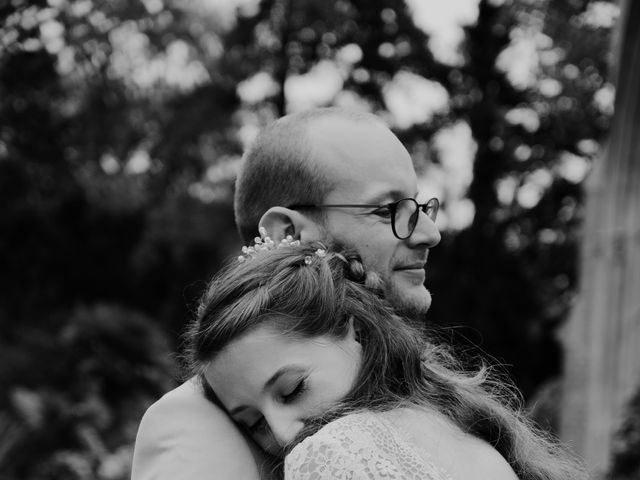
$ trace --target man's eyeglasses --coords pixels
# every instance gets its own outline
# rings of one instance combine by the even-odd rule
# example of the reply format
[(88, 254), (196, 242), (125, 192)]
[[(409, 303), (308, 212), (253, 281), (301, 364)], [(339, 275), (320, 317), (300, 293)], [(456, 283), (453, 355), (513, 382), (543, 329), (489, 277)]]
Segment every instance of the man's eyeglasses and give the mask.
[(414, 198), (406, 198), (393, 202), (381, 205), (371, 204), (299, 204), (290, 206), (291, 209), (316, 208), (371, 208), (376, 209), (369, 213), (383, 217), (390, 218), (393, 233), (398, 239), (403, 240), (409, 238), (414, 231), (417, 224), (420, 210), (425, 214), (434, 222), (436, 219), (439, 208), (439, 200), (435, 197), (430, 199), (425, 203), (420, 204)]

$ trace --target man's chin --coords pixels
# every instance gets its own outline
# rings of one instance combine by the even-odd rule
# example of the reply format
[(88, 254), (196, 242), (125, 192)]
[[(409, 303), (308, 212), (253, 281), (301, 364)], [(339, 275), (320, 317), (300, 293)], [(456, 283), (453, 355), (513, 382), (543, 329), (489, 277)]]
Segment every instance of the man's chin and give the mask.
[(387, 294), (389, 301), (399, 313), (413, 319), (421, 319), (427, 312), (431, 305), (432, 300), (430, 292), (423, 286), (411, 286), (404, 288), (397, 286), (395, 289)]

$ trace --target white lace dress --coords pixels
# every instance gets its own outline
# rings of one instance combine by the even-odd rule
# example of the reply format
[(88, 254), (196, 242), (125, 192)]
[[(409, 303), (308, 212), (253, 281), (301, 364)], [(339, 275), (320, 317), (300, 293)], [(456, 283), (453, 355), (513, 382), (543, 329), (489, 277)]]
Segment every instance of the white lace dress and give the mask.
[(451, 476), (433, 463), (428, 452), (415, 448), (404, 433), (398, 430), (384, 413), (362, 412), (343, 417), (330, 423), (295, 447), (285, 460), (285, 480), (327, 480), (331, 479), (352, 480), (451, 480)]

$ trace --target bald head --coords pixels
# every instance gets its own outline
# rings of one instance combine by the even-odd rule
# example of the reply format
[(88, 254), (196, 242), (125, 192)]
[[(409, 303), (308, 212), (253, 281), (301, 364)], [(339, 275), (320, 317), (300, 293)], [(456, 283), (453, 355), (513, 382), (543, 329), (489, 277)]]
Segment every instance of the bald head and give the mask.
[[(261, 132), (244, 156), (242, 168), (236, 183), (234, 206), (236, 223), (241, 236), (246, 243), (256, 236), (260, 219), (271, 206), (289, 206), (295, 204), (309, 204), (322, 203), (337, 181), (335, 170), (330, 153), (333, 143), (341, 143), (348, 139), (340, 138), (330, 139), (325, 136), (313, 134), (315, 124), (335, 121), (368, 124), (374, 123), (383, 125), (379, 119), (371, 114), (335, 108), (321, 108), (288, 115), (278, 120)], [(310, 212), (311, 215), (322, 215), (322, 212)]]
[[(302, 242), (320, 241), (334, 247), (342, 246), (359, 252), (366, 270), (377, 274), (383, 283), (387, 300), (408, 315), (422, 315), (429, 307), (432, 298), (424, 285), (428, 250), (440, 241), (440, 234), (433, 220), (416, 200), (419, 194), (417, 177), (409, 153), (396, 136), (376, 116), (337, 109), (320, 109), (284, 117), (265, 130), (246, 154), (244, 167), (237, 183), (235, 203), (236, 219), (246, 243), (256, 234), (260, 224), (276, 243), (290, 234)], [(407, 199), (400, 220), (407, 229), (410, 219), (415, 220), (409, 237), (396, 236), (397, 216), (390, 206)], [(415, 212), (407, 211), (411, 204), (415, 206)]]

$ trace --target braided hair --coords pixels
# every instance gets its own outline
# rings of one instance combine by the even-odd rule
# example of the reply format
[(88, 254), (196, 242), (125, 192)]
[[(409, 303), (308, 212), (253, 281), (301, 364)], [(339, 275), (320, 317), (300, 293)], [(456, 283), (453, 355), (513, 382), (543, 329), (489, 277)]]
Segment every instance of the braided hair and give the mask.
[(362, 351), (361, 367), (352, 390), (340, 403), (329, 409), (319, 418), (310, 420), (298, 439), (312, 433), (332, 419), (359, 410), (387, 410), (402, 406), (416, 405), (438, 411), (463, 430), (487, 441), (505, 458), (521, 480), (567, 480), (587, 478), (582, 469), (562, 447), (534, 428), (521, 412), (519, 396), (509, 382), (496, 376), (490, 368), (483, 366), (472, 372), (466, 371), (448, 349), (433, 340), (433, 336), (400, 317), (384, 299), (381, 281), (375, 273), (366, 271), (356, 253), (326, 251), (321, 244), (285, 246), (262, 252), (244, 263), (231, 263), (212, 280), (202, 298), (195, 319), (186, 333), (189, 373), (198, 376), (209, 391), (204, 375), (207, 365), (233, 341), (266, 323), (277, 331), (294, 338), (311, 338), (324, 335), (338, 339), (345, 338), (352, 323), (358, 333)]

